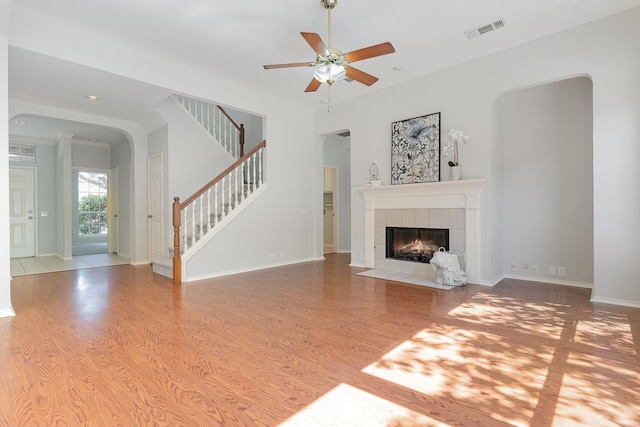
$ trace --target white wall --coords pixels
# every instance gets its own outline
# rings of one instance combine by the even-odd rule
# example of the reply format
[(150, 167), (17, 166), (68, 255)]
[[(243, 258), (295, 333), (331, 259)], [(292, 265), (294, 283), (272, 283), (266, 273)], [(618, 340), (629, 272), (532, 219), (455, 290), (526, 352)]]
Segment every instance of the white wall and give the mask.
[[(503, 222), (503, 248), (505, 256), (502, 267), (509, 276), (539, 280), (564, 280), (568, 277), (550, 273), (549, 267), (563, 267), (574, 285), (588, 286), (593, 284), (593, 160), (592, 81), (586, 77), (579, 77), (534, 87), (504, 95), (501, 104), (502, 124), (503, 166), (502, 170), (504, 202), (502, 206)], [(533, 265), (538, 265), (539, 272), (533, 272)], [(517, 264), (516, 271), (512, 271), (511, 263)], [(528, 271), (523, 270), (523, 264), (528, 264)]]
[[(8, 109), (8, 42), (9, 20), (12, 1), (5, 1), (0, 3), (0, 152), (8, 154), (8, 135), (9, 131), (8, 122), (9, 118)], [(11, 316), (13, 312), (10, 295), (10, 263), (6, 261), (10, 259), (9, 234), (9, 203), (0, 203), (0, 250), (0, 259), (4, 260), (0, 265), (0, 317)], [(8, 161), (0, 161), (0, 200), (9, 201), (9, 184)]]
[[(369, 164), (374, 161), (379, 165), (382, 179), (389, 183), (390, 149), (390, 122), (441, 111), (443, 133), (452, 128), (463, 129), (472, 141), (461, 149), (460, 155), (464, 178), (487, 178), (491, 180), (482, 195), (482, 244), (481, 277), (483, 283), (492, 284), (504, 274), (503, 261), (510, 254), (498, 253), (499, 261), (493, 259), (496, 247), (508, 231), (497, 229), (496, 215), (500, 215), (502, 203), (507, 203), (507, 194), (500, 194), (502, 183), (492, 170), (499, 162), (493, 145), (496, 139), (496, 100), (506, 93), (518, 89), (575, 76), (588, 75), (593, 80), (594, 234), (594, 300), (629, 305), (640, 305), (640, 288), (636, 284), (639, 271), (635, 260), (636, 244), (640, 239), (640, 224), (636, 219), (640, 210), (640, 169), (636, 164), (640, 156), (640, 61), (636, 47), (640, 41), (640, 7), (630, 11), (569, 30), (496, 54), (441, 71), (405, 84), (378, 91), (349, 102), (333, 105), (331, 114), (321, 110), (316, 111), (316, 134), (320, 135), (347, 128), (351, 130), (353, 186), (364, 185)], [(364, 206), (362, 198), (356, 191), (352, 191), (352, 259), (355, 264), (362, 263), (364, 239), (362, 224)], [(321, 184), (321, 160), (316, 160), (316, 186)], [(574, 272), (568, 270), (566, 280), (572, 281)], [(448, 171), (444, 170), (441, 179), (448, 180)]]
[(57, 222), (56, 233), (56, 253), (63, 259), (69, 259), (72, 257), (71, 228), (72, 223), (71, 200), (71, 143), (69, 135), (64, 135), (58, 139), (56, 147), (56, 163), (57, 167), (56, 172), (56, 216)]
[[(37, 244), (38, 255), (52, 255), (56, 253), (56, 225), (57, 221), (56, 208), (56, 189), (55, 185), (56, 179), (56, 146), (50, 144), (36, 144), (36, 151), (37, 183), (37, 209), (38, 229)], [(44, 217), (39, 214), (45, 210), (49, 215)]]

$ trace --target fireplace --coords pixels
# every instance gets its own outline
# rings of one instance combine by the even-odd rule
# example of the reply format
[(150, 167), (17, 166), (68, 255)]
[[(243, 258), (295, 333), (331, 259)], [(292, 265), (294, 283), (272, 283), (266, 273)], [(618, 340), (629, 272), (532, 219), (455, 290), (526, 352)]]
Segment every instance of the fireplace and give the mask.
[[(442, 229), (449, 228), (449, 251), (463, 251), (465, 255), (465, 270), (470, 283), (480, 283), (480, 193), (485, 184), (485, 179), (464, 179), (466, 180), (400, 185), (392, 185), (358, 188), (364, 199), (364, 252), (360, 256), (364, 267), (391, 274), (409, 274), (435, 280), (433, 270), (427, 262), (413, 262), (386, 258), (386, 227), (421, 227)], [(353, 265), (359, 266), (356, 261)]]
[(386, 258), (407, 261), (423, 263), (429, 263), (433, 255), (442, 246), (445, 250), (449, 250), (449, 229), (425, 228), (403, 227), (386, 227)]

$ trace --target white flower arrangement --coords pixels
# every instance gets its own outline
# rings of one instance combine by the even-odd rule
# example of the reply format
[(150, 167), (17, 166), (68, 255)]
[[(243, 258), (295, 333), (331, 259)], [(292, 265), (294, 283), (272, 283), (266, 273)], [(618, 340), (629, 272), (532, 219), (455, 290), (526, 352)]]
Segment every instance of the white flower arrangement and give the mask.
[(467, 143), (469, 139), (461, 130), (451, 129), (448, 134), (449, 142), (442, 149), (443, 156), (447, 156), (452, 148), (454, 155), (454, 160), (448, 162), (449, 166), (459, 166), (458, 157), (458, 143)]

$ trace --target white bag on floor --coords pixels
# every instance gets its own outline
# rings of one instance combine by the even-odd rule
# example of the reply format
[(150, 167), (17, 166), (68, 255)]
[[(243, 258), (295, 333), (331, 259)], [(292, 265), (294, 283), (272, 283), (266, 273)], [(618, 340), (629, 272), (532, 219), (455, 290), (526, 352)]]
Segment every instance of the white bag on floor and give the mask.
[(460, 269), (458, 255), (444, 251), (444, 248), (440, 248), (440, 250), (434, 253), (430, 262), (433, 269), (436, 273), (436, 283), (441, 285), (456, 286), (461, 286), (466, 284), (468, 280), (465, 272)]

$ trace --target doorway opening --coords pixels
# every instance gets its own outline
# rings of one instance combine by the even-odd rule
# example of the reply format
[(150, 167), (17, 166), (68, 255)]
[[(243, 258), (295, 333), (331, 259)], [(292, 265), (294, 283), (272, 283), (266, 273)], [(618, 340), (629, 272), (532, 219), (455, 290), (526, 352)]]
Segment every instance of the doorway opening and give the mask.
[(73, 186), (74, 192), (73, 202), (72, 251), (73, 256), (108, 253), (109, 232), (108, 222), (109, 210), (109, 181), (107, 171), (89, 170), (75, 170)]
[(351, 253), (351, 184), (350, 180), (351, 174), (351, 138), (350, 131), (347, 130), (324, 136), (323, 151), (322, 219), (322, 233), (323, 253)]

